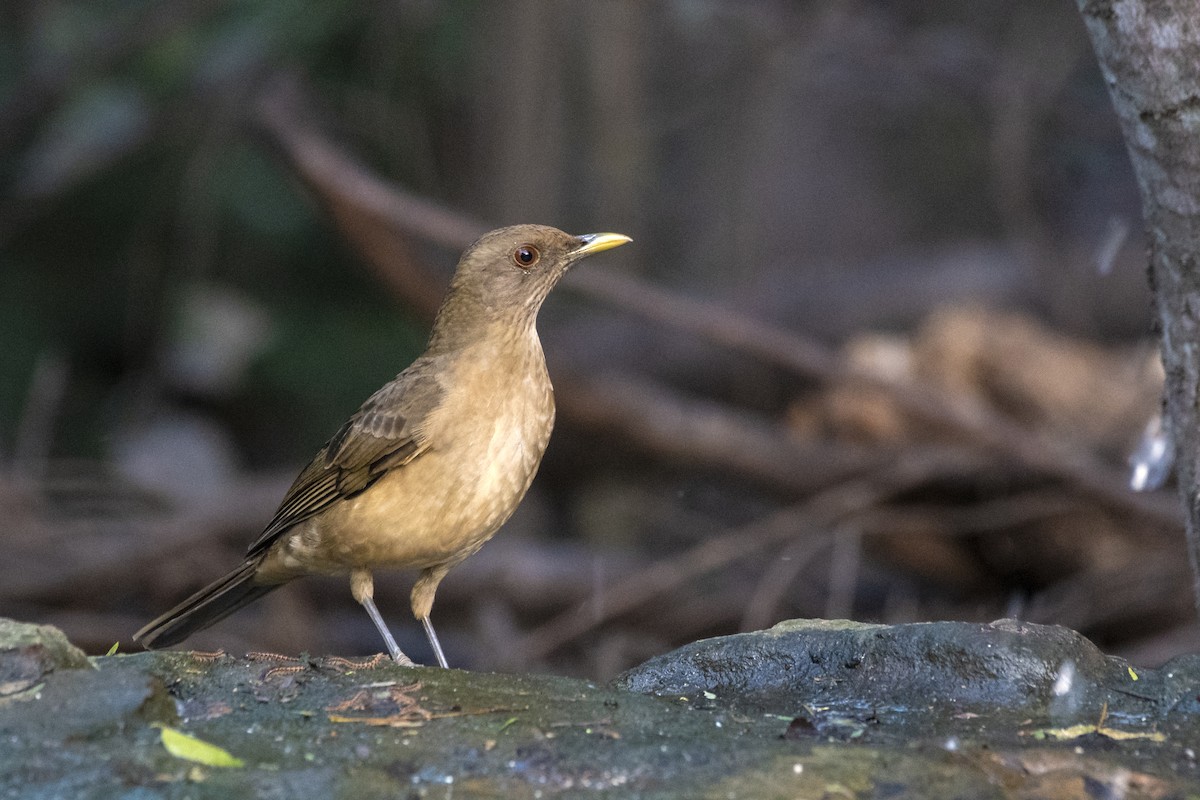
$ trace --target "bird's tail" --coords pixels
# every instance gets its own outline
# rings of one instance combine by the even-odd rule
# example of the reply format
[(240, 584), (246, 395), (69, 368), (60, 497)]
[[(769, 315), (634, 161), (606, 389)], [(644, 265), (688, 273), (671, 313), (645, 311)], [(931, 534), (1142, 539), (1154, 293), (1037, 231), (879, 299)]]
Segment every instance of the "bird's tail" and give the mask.
[(235, 611), (266, 594), (281, 584), (256, 584), (253, 580), (259, 564), (259, 559), (250, 559), (231, 572), (197, 592), (141, 629), (134, 635), (134, 639), (149, 649), (169, 646), (182, 641), (194, 633), (209, 627)]

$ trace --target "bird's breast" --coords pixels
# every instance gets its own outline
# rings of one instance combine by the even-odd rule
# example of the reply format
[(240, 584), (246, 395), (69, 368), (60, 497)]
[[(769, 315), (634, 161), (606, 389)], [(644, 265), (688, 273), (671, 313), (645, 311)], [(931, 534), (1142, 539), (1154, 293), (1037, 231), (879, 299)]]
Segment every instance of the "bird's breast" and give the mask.
[(439, 449), (438, 441), (444, 438), (447, 453), (459, 453), (461, 466), (460, 495), (467, 509), (475, 507), (486, 517), (491, 516), (493, 507), (506, 518), (523, 496), (534, 476), (549, 440), (555, 412), (552, 388), (540, 347), (534, 338), (532, 346), (519, 357), (491, 354), (468, 360), (456, 376), (458, 384), (448, 392), (449, 398), (437, 422), (445, 428), (440, 434), (430, 430), (432, 448)]
[(435, 415), (431, 415), (427, 432), (431, 448), (425, 457), (440, 463), (445, 479), (428, 494), (441, 533), (437, 547), (439, 559), (458, 560), (472, 554), (508, 519), (526, 493), (538, 469), (553, 427), (555, 409), (552, 389), (539, 343), (534, 335), (528, 347), (509, 349), (484, 348), (464, 355), (449, 376), (445, 402)]
[(286, 548), (291, 561), (322, 571), (340, 571), (358, 566), (426, 567), (459, 561), (475, 552), (511, 515), (530, 486), (548, 442), (554, 419), (553, 391), (536, 337), (531, 346), (516, 354), (489, 348), (463, 354), (444, 376), (445, 399), (427, 419), (423, 432), (429, 447), (413, 461), (389, 471), (367, 490), (342, 502), (294, 530)]

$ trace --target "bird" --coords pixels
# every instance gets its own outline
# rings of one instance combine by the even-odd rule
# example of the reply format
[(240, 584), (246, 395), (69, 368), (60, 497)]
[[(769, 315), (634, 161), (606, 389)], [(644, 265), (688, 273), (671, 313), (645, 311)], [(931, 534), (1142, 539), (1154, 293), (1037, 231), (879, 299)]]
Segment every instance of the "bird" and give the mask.
[(555, 416), (554, 395), (536, 325), (537, 315), (549, 292), (579, 259), (632, 242), (617, 232), (574, 235), (543, 225), (518, 225), (487, 232), (464, 251), (433, 325), (424, 353), (394, 378), (369, 397), (298, 474), (266, 528), (248, 547), (243, 563), (147, 624), (133, 638), (149, 650), (176, 644), (291, 580), (312, 574), (349, 574), (351, 596), (366, 609), (395, 663), (414, 665), (397, 644), (374, 602), (373, 570), (393, 568), (419, 569), (410, 597), (413, 616), (420, 621), (440, 667), (449, 667), (429, 616), (438, 585), (452, 568), (478, 551), (513, 513), (531, 484), (549, 440)]

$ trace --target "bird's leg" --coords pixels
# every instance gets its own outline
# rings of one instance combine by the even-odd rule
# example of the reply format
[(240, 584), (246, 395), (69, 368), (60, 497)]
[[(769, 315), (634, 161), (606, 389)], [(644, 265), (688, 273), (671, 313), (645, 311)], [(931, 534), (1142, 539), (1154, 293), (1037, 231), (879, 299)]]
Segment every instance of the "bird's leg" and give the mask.
[(397, 663), (406, 666), (417, 666), (414, 662), (401, 651), (373, 601), (373, 579), (369, 570), (359, 569), (351, 572), (351, 591), (356, 601), (363, 605), (377, 629), (382, 636), (391, 658)]
[(438, 662), (442, 668), (448, 668), (448, 664), (437, 636), (433, 628), (429, 615), (420, 619), (423, 625), (428, 639)]
[(398, 664), (406, 666), (417, 666), (414, 662), (402, 652), (381, 616), (371, 597), (367, 596), (361, 602), (383, 638), (391, 658)]
[(411, 593), (411, 603), (414, 616), (421, 621), (433, 651), (441, 667), (448, 668), (448, 664), (430, 620), (430, 614), (436, 590), (440, 582), (448, 572), (451, 565), (446, 564), (424, 569), (415, 583)]

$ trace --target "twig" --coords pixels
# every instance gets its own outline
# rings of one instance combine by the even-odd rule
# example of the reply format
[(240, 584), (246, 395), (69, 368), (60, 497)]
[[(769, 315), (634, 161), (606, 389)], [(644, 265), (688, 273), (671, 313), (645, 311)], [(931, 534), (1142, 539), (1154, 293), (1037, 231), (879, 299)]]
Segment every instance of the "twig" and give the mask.
[(743, 631), (758, 630), (770, 624), (788, 588), (821, 550), (828, 546), (828, 536), (812, 536), (786, 543), (763, 573), (745, 605), (739, 629)]
[[(90, 517), (76, 520), (31, 517), (28, 524), (43, 527), (44, 536), (28, 537), (30, 547), (7, 551), (4, 561), (0, 597), (8, 601), (66, 596), (113, 581), (122, 581), (130, 574), (142, 574), (147, 566), (166, 558), (172, 558), (198, 543), (215, 538), (219, 532), (244, 526), (248, 520), (265, 519), (288, 484), (285, 478), (258, 475), (243, 477), (227, 492), (203, 505), (178, 511), (165, 518), (160, 514), (145, 515), (140, 520), (128, 512), (107, 520)], [(54, 558), (46, 559), (47, 549), (54, 551)]]
[(626, 374), (608, 373), (592, 378), (568, 375), (556, 379), (561, 389), (557, 394), (559, 406), (570, 419), (591, 429), (620, 434), (621, 438), (675, 463), (724, 468), (796, 494), (804, 494), (890, 463), (895, 457), (895, 449), (859, 447), (850, 444), (798, 439), (781, 424), (710, 401), (684, 398), (661, 385)]
[(819, 493), (803, 503), (784, 509), (765, 518), (717, 537), (713, 537), (679, 555), (661, 560), (620, 580), (606, 590), (607, 597), (601, 614), (596, 614), (594, 603), (584, 602), (552, 619), (527, 635), (513, 649), (529, 662), (538, 661), (579, 636), (700, 576), (808, 531), (827, 527), (874, 506), (899, 492), (920, 485), (953, 465), (961, 466), (961, 460), (953, 457), (948, 461), (945, 452), (914, 452), (900, 458), (896, 464), (865, 478), (849, 481)]
[(1004, 529), (1012, 529), (1050, 518), (1076, 513), (1086, 507), (1087, 501), (1058, 490), (1033, 490), (977, 503), (966, 507), (928, 506), (906, 504), (902, 507), (884, 506), (870, 511), (858, 518), (857, 523), (867, 535), (900, 536), (914, 532), (961, 536), (972, 536)]
[(487, 230), (487, 226), (379, 179), (334, 146), (311, 125), (297, 78), (282, 75), (272, 82), (256, 106), (256, 119), (270, 144), (274, 144), (327, 209), (347, 240), (360, 249), (377, 276), (386, 286), (430, 319), (436, 311), (445, 283), (415, 264), (402, 231), (453, 250), (462, 250)]
[(1024, 616), (1028, 621), (1068, 626), (1075, 629), (1092, 631), (1104, 627), (1135, 621), (1140, 635), (1145, 635), (1153, 625), (1163, 625), (1187, 620), (1193, 613), (1189, 564), (1177, 541), (1171, 547), (1143, 548), (1137, 558), (1113, 568), (1086, 570), (1060, 581), (1031, 598)]

